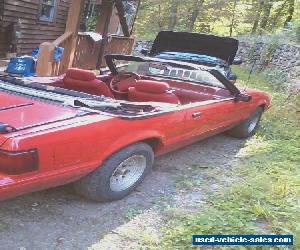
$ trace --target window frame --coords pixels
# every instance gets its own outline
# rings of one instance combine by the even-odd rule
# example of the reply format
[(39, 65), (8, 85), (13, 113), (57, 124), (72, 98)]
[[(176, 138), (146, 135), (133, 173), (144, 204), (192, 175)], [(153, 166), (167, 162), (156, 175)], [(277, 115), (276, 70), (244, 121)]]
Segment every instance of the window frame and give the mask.
[[(57, 10), (58, 2), (60, 0), (52, 0), (53, 2), (53, 4), (48, 4), (43, 2), (45, 1), (41, 0), (40, 0), (40, 4), (38, 16), (38, 21), (43, 22), (50, 23), (54, 23), (56, 19)], [(46, 18), (41, 15), (41, 12), (44, 5), (49, 6), (53, 8), (53, 17), (51, 18)]]

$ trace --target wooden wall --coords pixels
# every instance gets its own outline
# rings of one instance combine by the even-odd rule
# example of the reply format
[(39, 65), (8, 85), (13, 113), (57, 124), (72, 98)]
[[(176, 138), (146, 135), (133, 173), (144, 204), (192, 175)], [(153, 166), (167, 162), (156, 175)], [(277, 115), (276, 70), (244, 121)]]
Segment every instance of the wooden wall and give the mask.
[[(33, 49), (39, 46), (39, 44), (46, 41), (50, 41), (54, 40), (62, 34), (64, 33), (65, 26), (68, 10), (70, 0), (57, 0), (57, 9), (55, 17), (54, 22), (45, 22), (39, 20), (40, 0), (4, 0), (4, 7), (2, 25), (4, 28), (13, 23), (17, 23), (19, 21), (18, 29), (20, 33), (20, 36), (17, 40), (17, 46), (19, 54), (30, 54)], [(1, 40), (5, 39), (2, 32), (1, 36)], [(4, 47), (2, 43), (2, 52)], [(0, 52), (1, 50), (1, 42), (0, 44)], [(4, 34), (4, 36), (8, 34)]]
[(6, 46), (6, 42), (4, 38), (4, 34), (3, 21), (2, 22), (3, 17), (4, 5), (4, 0), (0, 0), (0, 58), (2, 57), (5, 52), (5, 50), (7, 50)]
[[(54, 21), (52, 22), (39, 21), (40, 4), (42, 0), (0, 0), (0, 58), (4, 56), (9, 49), (9, 45), (14, 38), (16, 42), (16, 49), (18, 54), (31, 54), (33, 49), (39, 47), (40, 44), (47, 41), (53, 41), (64, 33), (66, 21), (68, 14), (69, 5), (72, 0), (56, 0), (57, 6)], [(113, 12), (112, 23), (114, 23), (113, 33), (114, 33), (119, 23), (116, 10)], [(103, 0), (85, 0), (87, 5), (88, 2), (96, 4), (101, 4)], [(18, 38), (14, 36), (16, 30), (19, 35)], [(17, 24), (14, 26), (11, 24)]]

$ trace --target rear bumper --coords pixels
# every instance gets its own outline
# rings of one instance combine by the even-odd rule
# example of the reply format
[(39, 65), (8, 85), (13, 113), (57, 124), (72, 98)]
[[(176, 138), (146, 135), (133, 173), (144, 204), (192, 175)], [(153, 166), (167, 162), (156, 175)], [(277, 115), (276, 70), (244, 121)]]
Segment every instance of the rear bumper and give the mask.
[(18, 190), (16, 185), (16, 181), (12, 178), (9, 176), (5, 175), (1, 173), (0, 174), (0, 201), (8, 199), (18, 195)]
[(66, 174), (61, 176), (55, 175), (40, 175), (38, 174), (33, 176), (31, 175), (21, 175), (11, 176), (0, 173), (0, 201), (6, 200), (12, 198), (25, 194), (31, 193), (37, 191), (43, 190), (49, 188), (66, 184), (77, 180), (82, 176)]
[(45, 172), (38, 172), (34, 173), (17, 175), (13, 176), (4, 174), (5, 173), (0, 172), (0, 201), (1, 201), (32, 192), (38, 191), (53, 187), (64, 185), (76, 181), (85, 176), (97, 168), (100, 162), (96, 161), (89, 164), (82, 164), (75, 167), (68, 168), (60, 170)]

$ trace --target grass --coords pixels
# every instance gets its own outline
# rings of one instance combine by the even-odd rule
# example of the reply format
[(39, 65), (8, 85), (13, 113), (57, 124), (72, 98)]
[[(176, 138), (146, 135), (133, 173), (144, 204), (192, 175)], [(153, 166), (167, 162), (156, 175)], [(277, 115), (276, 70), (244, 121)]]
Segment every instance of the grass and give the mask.
[(142, 213), (143, 210), (139, 209), (140, 208), (136, 208), (132, 207), (134, 208), (128, 208), (130, 209), (126, 210), (124, 217), (127, 218), (125, 219), (129, 221), (131, 220), (137, 216)]
[[(235, 71), (239, 76), (241, 85), (260, 89), (271, 93), (273, 97), (273, 107), (265, 113), (260, 129), (255, 136), (247, 140), (244, 147), (240, 150), (236, 156), (238, 160), (233, 164), (231, 171), (237, 181), (231, 182), (228, 186), (209, 197), (207, 201), (209, 208), (202, 211), (191, 213), (183, 213), (172, 217), (170, 221), (163, 229), (164, 236), (158, 245), (152, 247), (156, 249), (186, 249), (191, 248), (191, 235), (197, 234), (294, 234), (294, 249), (300, 249), (300, 207), (299, 203), (300, 187), (300, 99), (300, 94), (289, 94), (283, 85), (271, 85), (262, 74), (253, 74), (248, 81), (248, 72), (244, 69), (236, 67)], [(179, 183), (180, 187), (190, 189), (193, 183), (180, 178)], [(243, 247), (238, 249), (252, 249)], [(270, 248), (258, 248), (262, 249), (272, 249)]]

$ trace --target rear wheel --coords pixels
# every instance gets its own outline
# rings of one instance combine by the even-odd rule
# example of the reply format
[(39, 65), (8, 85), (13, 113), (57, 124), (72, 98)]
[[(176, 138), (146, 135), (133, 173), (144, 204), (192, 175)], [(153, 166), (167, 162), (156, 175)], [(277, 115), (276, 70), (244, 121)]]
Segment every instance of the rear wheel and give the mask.
[(229, 135), (238, 138), (247, 138), (251, 136), (255, 133), (257, 129), (263, 112), (263, 108), (262, 107), (258, 107), (251, 115), (249, 118), (227, 132)]
[(140, 184), (152, 167), (154, 159), (154, 154), (152, 149), (148, 144), (142, 143), (136, 143), (125, 148), (114, 154), (105, 161), (100, 167), (90, 174), (79, 181), (75, 183), (75, 190), (80, 194), (90, 199), (98, 201), (109, 201), (121, 199), (130, 193)]

